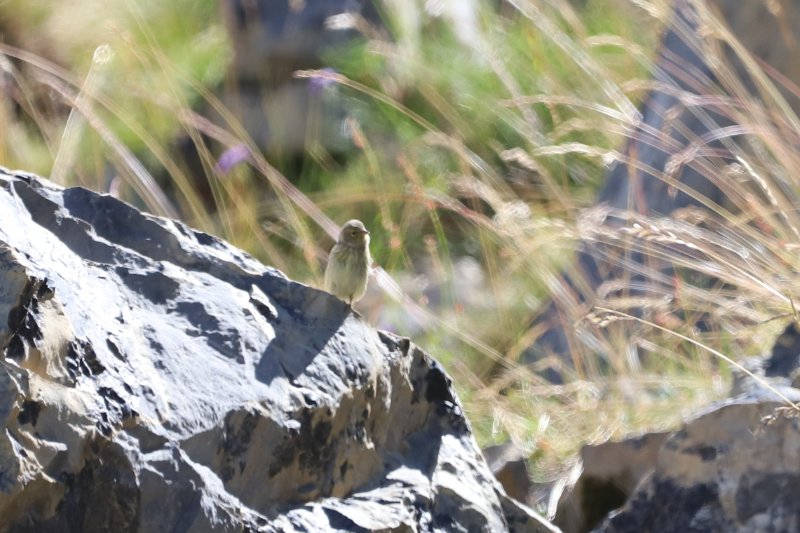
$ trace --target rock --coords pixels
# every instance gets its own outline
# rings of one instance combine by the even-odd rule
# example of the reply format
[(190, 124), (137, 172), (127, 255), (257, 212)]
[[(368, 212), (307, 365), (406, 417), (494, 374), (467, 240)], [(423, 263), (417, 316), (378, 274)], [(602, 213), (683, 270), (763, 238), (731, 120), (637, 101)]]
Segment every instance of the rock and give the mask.
[(774, 344), (770, 358), (766, 361), (764, 369), (764, 375), (771, 377), (779, 376), (790, 378), (800, 369), (800, 328), (796, 322), (792, 321), (787, 326)]
[(610, 512), (624, 505), (642, 478), (650, 473), (655, 464), (659, 449), (670, 434), (665, 432), (657, 432), (616, 442), (609, 442), (593, 445), (586, 445), (582, 448), (580, 458), (566, 482), (561, 485), (563, 492), (553, 494), (558, 500), (557, 510), (553, 522), (565, 532), (580, 532), (587, 531), (599, 524)]
[(223, 0), (218, 3), (234, 48), (233, 68), (235, 78), (241, 82), (257, 83), (266, 81), (271, 84), (288, 80), (297, 69), (322, 67), (322, 55), (334, 47), (352, 44), (353, 39), (359, 35), (355, 24), (347, 24), (331, 27), (328, 23), (333, 19), (355, 22), (359, 18), (370, 24), (380, 24), (380, 16), (376, 7), (371, 0), (308, 0), (300, 2), (288, 2), (284, 0)]
[[(234, 110), (251, 138), (269, 153), (290, 156), (300, 156), (311, 141), (335, 152), (346, 152), (351, 144), (343, 124), (348, 114), (347, 106), (332, 82), (294, 78), (294, 71), (326, 67), (322, 57), (336, 49), (347, 49), (355, 44), (359, 36), (356, 25), (380, 26), (380, 17), (372, 0), (312, 0), (297, 2), (282, 0), (225, 0), (220, 2), (220, 8), (234, 51), (229, 83), (222, 96), (227, 109)], [(339, 20), (342, 24), (330, 26), (329, 21)]]
[[(800, 479), (800, 437), (797, 412), (788, 407), (785, 398), (796, 404), (800, 401), (800, 391), (786, 385), (786, 378), (764, 378), (761, 370), (760, 382), (749, 377), (733, 389), (737, 396), (715, 404), (691, 419), (675, 432), (657, 432), (616, 442), (584, 446), (579, 462), (551, 494), (551, 501), (558, 501), (553, 523), (567, 533), (601, 531), (614, 533), (648, 531), (794, 531), (800, 524), (794, 525), (800, 516), (800, 502), (795, 499), (778, 497), (775, 492), (791, 489)], [(769, 494), (768, 499), (760, 494), (762, 490)]]
[(769, 356), (756, 356), (748, 358), (740, 363), (742, 368), (733, 368), (733, 380), (731, 396), (747, 395), (775, 400), (781, 399), (776, 392), (796, 401), (800, 398), (800, 389), (798, 381), (800, 374), (800, 328), (793, 320), (785, 328), (775, 341)]
[(488, 447), (483, 450), (483, 454), (493, 474), (501, 484), (508, 495), (519, 501), (528, 503), (533, 488), (528, 469), (526, 453), (509, 441), (502, 444)]
[[(574, 265), (564, 272), (564, 284), (553, 291), (554, 299), (533, 321), (531, 328), (543, 332), (522, 355), (522, 361), (533, 363), (554, 354), (569, 366), (576, 357), (575, 346), (583, 346), (587, 352), (606, 358), (612, 355), (599, 352), (605, 332), (582, 320), (598, 299), (597, 288), (618, 285), (626, 290), (625, 298), (652, 298), (671, 293), (671, 287), (656, 284), (655, 276), (641, 271), (659, 272), (664, 280), (673, 280), (672, 265), (662, 261), (654, 254), (646, 256), (640, 252), (609, 244), (604, 235), (614, 232), (636, 214), (650, 220), (670, 216), (680, 209), (701, 208), (715, 204), (735, 213), (741, 210), (726, 195), (726, 189), (760, 188), (743, 175), (740, 182), (719, 187), (720, 180), (736, 179), (726, 167), (737, 158), (729, 149), (733, 142), (747, 154), (747, 142), (731, 139), (719, 140), (717, 133), (735, 125), (725, 107), (692, 103), (703, 99), (730, 96), (735, 102), (749, 98), (758, 101), (762, 94), (741, 62), (726, 45), (714, 38), (715, 31), (709, 28), (702, 10), (714, 12), (746, 49), (765, 65), (767, 73), (779, 72), (775, 85), (795, 113), (800, 113), (800, 97), (788, 87), (800, 83), (800, 63), (797, 58), (800, 35), (800, 2), (742, 2), (738, 0), (711, 0), (704, 2), (676, 0), (670, 25), (662, 40), (661, 50), (653, 72), (654, 87), (643, 100), (640, 123), (630, 135), (623, 149), (625, 160), (609, 169), (596, 202), (610, 213), (594, 226), (596, 238), (587, 238), (580, 247)], [(730, 80), (719, 80), (718, 69), (721, 62), (734, 73), (727, 75), (743, 87), (732, 91)], [(563, 381), (563, 373), (555, 365), (541, 374), (555, 382)], [(701, 330), (714, 327), (702, 316), (697, 325)], [(665, 173), (681, 185), (672, 187), (663, 177)]]
[[(797, 337), (800, 330), (792, 321), (776, 341), (770, 357), (751, 357), (741, 363), (744, 369), (735, 369), (730, 398), (712, 406), (673, 433), (656, 432), (615, 442), (583, 446), (578, 462), (551, 493), (551, 501), (558, 501), (553, 523), (566, 533), (585, 532), (599, 526), (608, 516), (624, 506), (599, 531), (640, 531), (641, 524), (658, 524), (656, 531), (754, 531), (767, 524), (794, 524), (785, 515), (791, 512), (800, 517), (800, 504), (792, 507), (788, 501), (777, 500), (760, 510), (758, 519), (739, 521), (730, 518), (743, 513), (725, 504), (722, 493), (733, 490), (726, 483), (738, 483), (736, 498), (750, 498), (749, 490), (760, 490), (753, 483), (764, 483), (767, 487), (784, 482), (781, 472), (781, 461), (791, 461), (791, 454), (800, 455), (795, 434), (785, 444), (790, 451), (781, 449), (785, 436), (771, 434), (772, 431), (796, 432), (796, 412), (787, 409), (785, 400), (799, 404), (800, 391), (791, 381), (797, 370)], [(696, 458), (685, 455), (698, 453), (705, 459), (717, 461), (714, 466), (706, 466), (697, 479), (683, 475), (680, 487), (674, 487), (676, 472), (694, 472), (693, 467), (685, 465)], [(709, 490), (719, 496), (723, 512), (713, 507), (719, 503), (710, 501), (703, 507), (692, 508), (693, 494), (705, 494)], [(757, 465), (745, 466), (747, 455), (762, 454), (776, 462), (767, 468)], [(721, 480), (720, 487), (708, 487), (711, 468), (716, 468)], [(720, 522), (703, 522), (702, 513), (708, 513)], [(800, 474), (799, 464), (788, 469), (787, 476)], [(692, 529), (695, 518), (708, 529)], [(794, 430), (782, 426), (787, 420), (795, 420)], [(795, 530), (774, 526), (773, 531)], [(759, 435), (770, 433), (764, 442)], [(751, 442), (754, 435), (758, 443)]]
[(613, 533), (650, 531), (715, 532), (796, 531), (800, 530), (800, 501), (796, 498), (800, 486), (800, 419), (795, 411), (780, 408), (786, 404), (743, 398), (739, 398), (714, 407), (686, 424), (668, 439), (660, 450), (654, 472), (639, 487), (622, 510), (615, 514), (595, 531)]
[[(327, 68), (326, 56), (351, 53), (351, 49), (367, 38), (392, 39), (384, 21), (388, 19), (396, 26), (401, 27), (418, 18), (443, 18), (461, 42), (479, 42), (480, 1), (476, 0), (440, 0), (412, 6), (406, 2), (377, 2), (373, 0), (220, 0), (219, 5), (234, 52), (228, 88), (222, 95), (226, 108), (234, 111), (251, 138), (269, 153), (289, 157), (299, 157), (310, 147), (317, 145), (338, 155), (350, 154), (353, 143), (346, 120), (360, 110), (336, 89), (336, 83), (323, 79), (294, 79), (294, 71)], [(492, 0), (492, 8), (499, 8), (500, 1)], [(416, 32), (421, 28), (413, 27), (407, 31)]]
[(0, 332), (4, 352), (0, 380), (0, 531), (353, 531), (374, 530), (555, 531), (530, 510), (508, 498), (484, 462), (446, 374), (434, 360), (407, 340), (374, 330), (327, 293), (296, 283), (224, 242), (174, 221), (150, 216), (111, 197), (78, 188), (63, 189), (34, 176), (0, 170), (0, 313), (8, 319)]

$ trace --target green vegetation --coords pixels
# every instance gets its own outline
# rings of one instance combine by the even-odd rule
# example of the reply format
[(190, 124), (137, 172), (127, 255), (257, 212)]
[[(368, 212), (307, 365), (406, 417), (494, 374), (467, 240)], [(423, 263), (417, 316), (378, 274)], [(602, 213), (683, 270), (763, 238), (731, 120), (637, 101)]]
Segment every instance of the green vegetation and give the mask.
[[(0, 163), (117, 195), (156, 214), (182, 217), (188, 224), (226, 239), (299, 280), (319, 286), (333, 222), (360, 217), (372, 231), (374, 259), (404, 290), (402, 299), (377, 289), (363, 301), (362, 311), (373, 323), (408, 335), (440, 359), (453, 377), (482, 445), (510, 438), (531, 452), (537, 478), (553, 477), (581, 444), (674, 425), (688, 412), (727, 392), (731, 367), (708, 347), (735, 359), (764, 351), (785, 320), (765, 321), (792, 314), (797, 295), (797, 213), (788, 190), (798, 190), (796, 151), (783, 140), (799, 133), (789, 120), (777, 130), (772, 99), (766, 109), (744, 94), (727, 108), (738, 122), (749, 126), (741, 163), (723, 167), (734, 176), (730, 197), (744, 215), (719, 207), (677, 218), (672, 225), (641, 217), (616, 230), (599, 231), (596, 209), (585, 211), (624, 140), (645, 87), (659, 33), (667, 21), (667, 3), (590, 0), (581, 9), (563, 1), (526, 3), (523, 12), (481, 9), (469, 36), (464, 37), (445, 19), (387, 13), (393, 35), (375, 28), (350, 50), (331, 52), (326, 59), (333, 71), (297, 73), (300, 80), (330, 79), (319, 99), (336, 101), (348, 112), (346, 143), (336, 154), (312, 141), (301, 163), (259, 155), (223, 174), (214, 164), (225, 149), (241, 143), (256, 152), (253, 142), (216, 96), (232, 54), (213, 0), (162, 2), (156, 0), (58, 3), (9, 0), (0, 3), (0, 27), (20, 48), (0, 44), (5, 96), (0, 104)], [(553, 386), (517, 363), (520, 352), (534, 339), (528, 325), (583, 237), (649, 252), (687, 271), (712, 275), (725, 282), (704, 288), (687, 280), (660, 280), (665, 298), (632, 302), (610, 299), (580, 313), (599, 337), (610, 368), (598, 370), (596, 351), (577, 347), (572, 382)], [(187, 141), (199, 155), (199, 172), (175, 157)], [(720, 326), (705, 334), (694, 327), (693, 318), (713, 315)], [(641, 319), (622, 316), (636, 306), (645, 308)], [(676, 245), (687, 243), (702, 254), (684, 254)], [(389, 278), (373, 279), (373, 288), (390, 286)], [(735, 185), (743, 180), (757, 183), (750, 189)]]

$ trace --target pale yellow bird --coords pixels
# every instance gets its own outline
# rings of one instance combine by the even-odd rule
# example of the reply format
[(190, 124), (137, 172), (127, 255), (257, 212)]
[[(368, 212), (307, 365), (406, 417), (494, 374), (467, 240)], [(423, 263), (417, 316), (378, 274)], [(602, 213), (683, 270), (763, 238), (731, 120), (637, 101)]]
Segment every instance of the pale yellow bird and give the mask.
[(371, 263), (371, 258), (369, 250), (370, 233), (361, 221), (353, 219), (345, 223), (340, 232), (337, 242), (331, 250), (325, 274), (325, 289), (334, 295), (347, 302), (349, 306), (361, 299), (366, 291)]

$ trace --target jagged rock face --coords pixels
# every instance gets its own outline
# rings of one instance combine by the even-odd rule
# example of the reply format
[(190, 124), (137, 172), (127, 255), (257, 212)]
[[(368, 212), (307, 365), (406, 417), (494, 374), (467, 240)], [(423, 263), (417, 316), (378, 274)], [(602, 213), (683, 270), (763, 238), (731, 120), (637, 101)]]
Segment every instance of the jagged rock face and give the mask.
[(553, 522), (565, 532), (575, 533), (588, 531), (603, 521), (610, 512), (622, 506), (634, 491), (641, 479), (650, 474), (656, 462), (660, 448), (670, 433), (665, 432), (656, 432), (616, 442), (612, 441), (586, 445), (581, 449), (580, 458), (564, 481), (555, 487), (558, 504)]
[(735, 370), (730, 398), (712, 405), (672, 433), (657, 432), (616, 442), (586, 445), (569, 477), (557, 486), (552, 499), (558, 498), (558, 508), (553, 522), (566, 533), (580, 533), (592, 530), (613, 533), (648, 531), (800, 531), (800, 501), (796, 497), (796, 489), (800, 487), (800, 419), (796, 410), (788, 406), (787, 401), (800, 406), (800, 390), (791, 384), (796, 368), (800, 330), (792, 321), (776, 341), (770, 357), (754, 357), (743, 361), (742, 369)]
[(0, 171), (0, 315), (8, 318), (0, 333), (5, 358), (0, 369), (0, 420), (6, 429), (0, 436), (0, 531), (168, 531), (549, 530), (533, 513), (506, 497), (483, 460), (445, 373), (429, 356), (404, 339), (376, 331), (330, 295), (292, 281), (222, 241), (169, 220), (148, 216), (113, 198), (77, 188), (64, 190), (36, 177)]
[(712, 405), (686, 422), (675, 432), (655, 432), (617, 442), (586, 445), (570, 475), (557, 485), (551, 498), (558, 503), (553, 522), (566, 533), (600, 532), (617, 533), (648, 531), (714, 531), (735, 532), (800, 530), (800, 502), (795, 495), (800, 483), (800, 421), (797, 410), (788, 406), (788, 401), (800, 406), (800, 390), (794, 385), (800, 329), (791, 322), (776, 341), (770, 357), (756, 357), (745, 360), (741, 370), (735, 371), (730, 398)]
[(800, 485), (800, 419), (795, 411), (776, 411), (782, 404), (755, 400), (737, 399), (717, 407), (687, 424), (666, 441), (659, 454), (654, 472), (640, 486), (623, 509), (608, 520), (598, 531), (613, 533), (649, 531), (745, 532), (768, 531), (800, 531), (800, 505), (797, 496)]
[(800, 416), (776, 395), (775, 390), (793, 402), (800, 402), (800, 391), (771, 378), (767, 380), (774, 390), (754, 385), (745, 393), (711, 406), (672, 433), (653, 433), (619, 442), (612, 442), (585, 447), (561, 497), (554, 522), (567, 533), (593, 531), (611, 533), (637, 533), (643, 531), (688, 532), (800, 531), (800, 501), (796, 496), (800, 483)]

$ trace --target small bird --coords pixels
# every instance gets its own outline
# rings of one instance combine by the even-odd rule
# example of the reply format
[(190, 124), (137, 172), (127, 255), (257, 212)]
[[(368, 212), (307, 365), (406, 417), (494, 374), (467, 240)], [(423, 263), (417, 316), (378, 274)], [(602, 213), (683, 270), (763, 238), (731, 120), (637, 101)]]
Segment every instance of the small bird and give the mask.
[(347, 302), (350, 307), (355, 302), (361, 299), (366, 291), (371, 263), (369, 249), (370, 233), (361, 221), (353, 219), (345, 223), (340, 232), (337, 242), (331, 250), (325, 274), (325, 289), (334, 295)]

